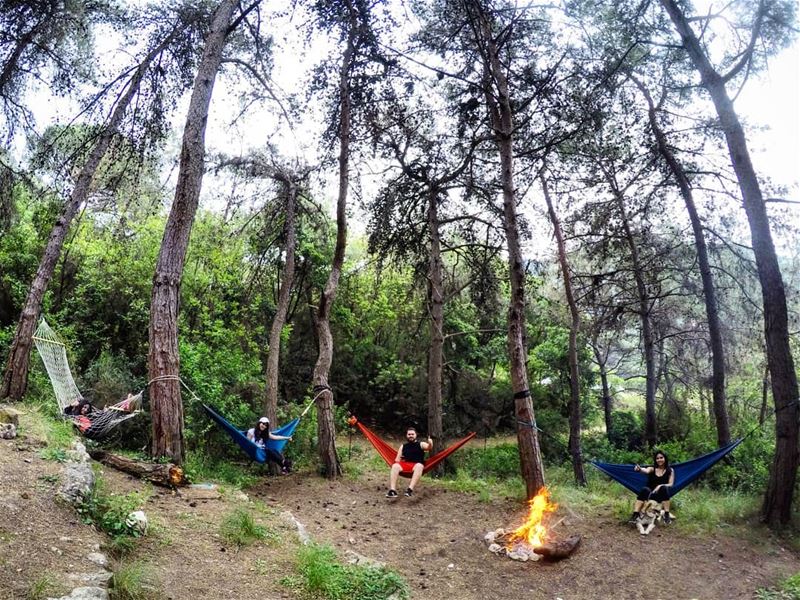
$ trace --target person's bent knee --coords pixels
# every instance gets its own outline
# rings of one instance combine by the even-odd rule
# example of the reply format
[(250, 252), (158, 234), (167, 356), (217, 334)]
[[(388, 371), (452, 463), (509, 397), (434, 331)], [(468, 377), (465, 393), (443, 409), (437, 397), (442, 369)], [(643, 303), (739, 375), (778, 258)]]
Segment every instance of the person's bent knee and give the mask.
[(637, 495), (637, 500), (641, 501), (645, 501), (649, 499), (650, 497), (651, 492), (650, 488), (646, 487), (641, 489)]
[(423, 471), (424, 467), (425, 466), (421, 463), (416, 463), (413, 468), (414, 473), (415, 472), (419, 472)]
[(402, 466), (398, 463), (394, 463), (393, 465), (392, 463), (391, 470), (393, 472), (398, 472), (398, 473), (402, 470)]

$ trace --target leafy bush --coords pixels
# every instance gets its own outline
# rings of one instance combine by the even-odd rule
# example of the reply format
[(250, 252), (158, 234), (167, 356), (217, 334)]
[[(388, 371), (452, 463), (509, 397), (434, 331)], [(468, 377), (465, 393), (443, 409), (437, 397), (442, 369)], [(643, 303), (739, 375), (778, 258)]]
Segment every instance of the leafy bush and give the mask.
[(519, 452), (515, 444), (504, 443), (483, 448), (463, 448), (457, 453), (452, 456), (458, 470), (462, 470), (474, 478), (494, 477), (500, 479), (515, 477), (519, 476), (520, 472)]
[(298, 567), (301, 579), (285, 579), (281, 582), (287, 586), (300, 588), (313, 597), (329, 600), (384, 600), (390, 596), (399, 600), (410, 598), (408, 586), (400, 575), (384, 567), (368, 567), (352, 565), (343, 565), (338, 562), (335, 551), (328, 546), (312, 544), (300, 549), (298, 553)]
[(134, 539), (143, 536), (142, 532), (136, 528), (128, 525), (126, 521), (129, 514), (138, 509), (146, 502), (148, 494), (141, 492), (132, 492), (122, 495), (107, 492), (102, 479), (97, 479), (91, 493), (77, 509), (84, 523), (93, 524), (112, 538), (112, 547), (121, 555), (135, 547)]
[(643, 442), (642, 436), (643, 426), (641, 422), (634, 413), (626, 411), (617, 411), (612, 414), (611, 428), (608, 434), (608, 438), (613, 446), (619, 449), (628, 450), (634, 450), (642, 448)]
[(755, 596), (757, 600), (800, 600), (800, 572), (799, 572), (783, 581), (777, 588), (761, 589), (757, 591)]

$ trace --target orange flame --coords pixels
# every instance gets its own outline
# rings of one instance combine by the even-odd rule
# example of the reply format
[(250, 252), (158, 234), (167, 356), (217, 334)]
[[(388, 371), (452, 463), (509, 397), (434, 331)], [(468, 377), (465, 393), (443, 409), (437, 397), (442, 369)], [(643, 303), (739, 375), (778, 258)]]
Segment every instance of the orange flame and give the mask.
[(549, 490), (545, 487), (540, 490), (538, 494), (529, 501), (530, 510), (526, 522), (512, 533), (508, 543), (513, 544), (514, 542), (525, 541), (532, 547), (538, 547), (547, 541), (547, 530), (544, 524), (544, 518), (546, 514), (554, 512), (559, 506), (555, 503), (550, 502), (549, 495)]

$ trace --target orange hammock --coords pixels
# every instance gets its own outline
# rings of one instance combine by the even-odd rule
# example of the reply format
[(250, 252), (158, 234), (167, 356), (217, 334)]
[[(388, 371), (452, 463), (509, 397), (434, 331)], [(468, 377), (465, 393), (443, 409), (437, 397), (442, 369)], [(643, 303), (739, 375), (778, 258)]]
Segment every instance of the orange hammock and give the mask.
[[(392, 447), (380, 438), (360, 422), (354, 416), (348, 419), (348, 424), (357, 426), (365, 436), (372, 444), (386, 463), (390, 466), (394, 464), (397, 453), (397, 448)], [(423, 473), (426, 473), (435, 467), (452, 453), (464, 445), (476, 436), (476, 432), (472, 432), (464, 438), (426, 459), (424, 466)], [(401, 469), (400, 475), (409, 478), (412, 476), (412, 470), (415, 463), (400, 461)]]

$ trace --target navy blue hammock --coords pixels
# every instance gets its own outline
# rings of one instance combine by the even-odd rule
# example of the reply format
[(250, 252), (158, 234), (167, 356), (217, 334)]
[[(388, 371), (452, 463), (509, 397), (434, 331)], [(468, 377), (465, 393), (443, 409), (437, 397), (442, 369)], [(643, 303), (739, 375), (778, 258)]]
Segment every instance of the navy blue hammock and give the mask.
[[(738, 446), (744, 439), (744, 437), (736, 440), (727, 445), (712, 452), (688, 461), (670, 465), (674, 471), (675, 476), (674, 483), (670, 488), (670, 496), (673, 496), (698, 478), (707, 470)], [(646, 473), (636, 472), (633, 465), (627, 464), (613, 464), (594, 461), (588, 462), (634, 493), (638, 493), (642, 488), (646, 487), (648, 477)]]
[[(257, 445), (246, 437), (246, 432), (239, 429), (224, 418), (213, 408), (203, 403), (203, 408), (215, 423), (220, 426), (243, 451), (254, 461), (261, 463), (267, 463), (267, 457), (265, 449)], [(271, 431), (271, 433), (282, 436), (292, 436), (302, 418), (314, 404), (313, 399), (300, 416), (280, 427)], [(268, 439), (266, 443), (266, 447), (275, 451), (281, 453), (288, 440), (276, 440)]]

